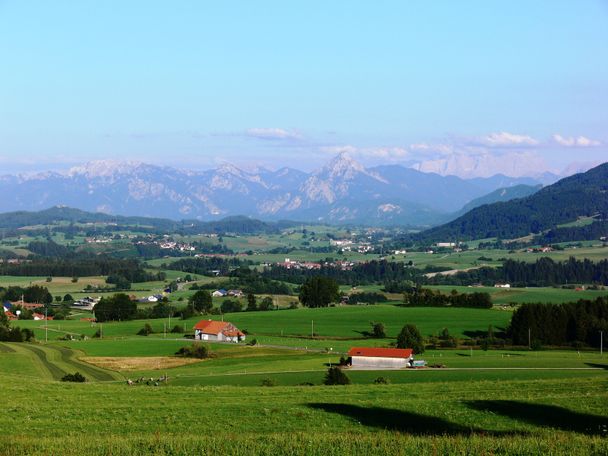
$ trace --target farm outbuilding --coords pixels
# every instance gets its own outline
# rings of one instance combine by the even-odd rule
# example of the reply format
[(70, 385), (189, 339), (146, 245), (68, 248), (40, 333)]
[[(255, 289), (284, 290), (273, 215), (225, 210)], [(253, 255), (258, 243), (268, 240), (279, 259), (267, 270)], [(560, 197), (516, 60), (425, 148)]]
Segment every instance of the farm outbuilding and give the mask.
[(239, 342), (245, 340), (245, 334), (229, 322), (225, 322), (209, 320), (200, 320), (194, 327), (196, 340), (230, 342)]
[(355, 369), (398, 369), (410, 366), (413, 359), (413, 349), (407, 349), (383, 348), (359, 347), (354, 347), (349, 350), (348, 354), (351, 366)]

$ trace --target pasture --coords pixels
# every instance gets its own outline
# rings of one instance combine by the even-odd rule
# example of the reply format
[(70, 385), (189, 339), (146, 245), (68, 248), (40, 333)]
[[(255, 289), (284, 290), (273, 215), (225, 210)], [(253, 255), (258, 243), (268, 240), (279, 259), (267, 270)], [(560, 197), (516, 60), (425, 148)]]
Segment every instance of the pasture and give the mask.
[(178, 387), (130, 387), (122, 383), (63, 384), (8, 375), (0, 393), (5, 409), (4, 424), (9, 431), (0, 435), (0, 453), (8, 455), (89, 454), (141, 455), (198, 454), (212, 450), (222, 454), (288, 454), (292, 455), (395, 454), (605, 454), (608, 448), (605, 406), (608, 400), (604, 376), (555, 379), (495, 380), (472, 381), (459, 379), (386, 385), (360, 384), (333, 387), (319, 386), (236, 387), (232, 386)]
[[(412, 308), (389, 305), (373, 305), (369, 306), (343, 306), (323, 308), (301, 308), (288, 310), (248, 312), (242, 312), (227, 314), (223, 317), (218, 315), (201, 316), (183, 320), (175, 318), (143, 320), (97, 324), (86, 321), (73, 320), (53, 321), (48, 322), (49, 338), (55, 339), (67, 333), (91, 336), (101, 327), (105, 338), (134, 336), (148, 322), (157, 334), (162, 334), (177, 324), (189, 330), (202, 318), (230, 321), (249, 334), (249, 338), (261, 336), (290, 337), (312, 337), (327, 340), (356, 339), (365, 338), (365, 332), (370, 330), (372, 322), (380, 322), (385, 325), (387, 337), (395, 338), (402, 327), (407, 323), (416, 324), (423, 335), (436, 335), (444, 328), (448, 328), (452, 335), (461, 336), (480, 331), (486, 331), (491, 324), (496, 330), (505, 329), (512, 314), (508, 311), (488, 309), (450, 308), (438, 308), (432, 307)], [(37, 339), (44, 339), (45, 321), (21, 320), (18, 326), (35, 329)]]

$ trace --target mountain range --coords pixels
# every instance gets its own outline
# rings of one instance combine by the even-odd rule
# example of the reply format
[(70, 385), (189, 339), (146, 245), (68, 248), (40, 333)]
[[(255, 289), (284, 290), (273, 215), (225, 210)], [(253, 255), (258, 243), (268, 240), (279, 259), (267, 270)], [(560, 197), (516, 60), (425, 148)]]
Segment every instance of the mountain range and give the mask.
[(458, 216), (465, 205), (485, 204), (536, 192), (540, 181), (525, 177), (513, 178), (499, 174), (492, 177), (469, 179), (423, 172), (398, 165), (386, 165), (367, 168), (343, 152), (333, 158), (319, 170), (309, 173), (286, 167), (273, 171), (262, 168), (252, 173), (227, 164), (211, 170), (193, 171), (133, 162), (96, 161), (72, 168), (65, 172), (47, 172), (30, 175), (8, 175), (0, 177), (0, 191), (4, 196), (0, 201), (0, 212), (24, 210), (33, 211), (59, 205), (108, 214), (182, 219), (217, 220), (227, 216), (242, 215), (271, 221), (285, 219), (310, 222), (339, 223), (363, 223), (369, 225), (390, 225), (429, 226), (445, 222)]

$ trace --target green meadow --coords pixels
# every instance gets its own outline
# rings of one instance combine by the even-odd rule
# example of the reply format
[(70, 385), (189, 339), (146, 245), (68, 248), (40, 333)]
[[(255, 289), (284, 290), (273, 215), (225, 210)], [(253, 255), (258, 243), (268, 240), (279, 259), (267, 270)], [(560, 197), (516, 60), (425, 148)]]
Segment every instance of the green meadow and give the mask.
[[(100, 324), (76, 320), (60, 320), (48, 322), (49, 338), (55, 339), (67, 333), (91, 336), (101, 328), (104, 337), (126, 337), (133, 336), (148, 322), (157, 334), (164, 334), (166, 328), (168, 332), (174, 325), (180, 325), (189, 331), (200, 318), (206, 318), (218, 320), (222, 318), (230, 321), (249, 333), (249, 338), (264, 336), (286, 337), (295, 336), (302, 338), (313, 337), (325, 340), (360, 339), (365, 337), (365, 332), (370, 330), (371, 322), (381, 322), (385, 325), (387, 336), (394, 338), (402, 327), (407, 323), (415, 323), (424, 335), (436, 335), (445, 327), (455, 336), (465, 336), (467, 332), (486, 331), (491, 324), (495, 329), (505, 329), (512, 314), (508, 311), (488, 309), (452, 308), (412, 308), (389, 305), (373, 305), (369, 306), (342, 306), (314, 309), (306, 308), (261, 312), (243, 312), (228, 314), (224, 316), (214, 315), (183, 320), (176, 318), (168, 319), (136, 320), (124, 322), (111, 322)], [(20, 320), (17, 325), (34, 329), (38, 339), (44, 339), (46, 321)]]
[(67, 384), (7, 375), (0, 393), (7, 414), (2, 418), (7, 431), (0, 438), (0, 453), (8, 455), (87, 455), (185, 455), (205, 453), (270, 455), (417, 454), (605, 454), (608, 450), (605, 407), (608, 400), (605, 375), (593, 377), (498, 380), (441, 379), (405, 384), (375, 385), (371, 383), (346, 386), (239, 386), (128, 386), (124, 383)]
[[(389, 454), (605, 454), (607, 450), (608, 357), (595, 351), (551, 350), (430, 350), (416, 357), (441, 367), (416, 370), (344, 370), (353, 384), (345, 386), (323, 386), (323, 378), (329, 366), (337, 364), (341, 354), (354, 345), (388, 346), (404, 323), (415, 322), (425, 335), (435, 334), (446, 326), (454, 336), (507, 326), (510, 316), (509, 311), (453, 308), (406, 308), (387, 305), (235, 313), (223, 317), (249, 330), (248, 341), (256, 337), (258, 345), (208, 343), (212, 358), (166, 368), (162, 362), (174, 360), (176, 350), (193, 342), (180, 334), (162, 332), (169, 320), (144, 320), (98, 324), (75, 320), (48, 322), (49, 343), (0, 343), (0, 374), (4, 380), (0, 395), (5, 408), (4, 425), (9, 431), (0, 436), (0, 455), (148, 455), (191, 455), (216, 451), (222, 454), (264, 455)], [(384, 321), (389, 338), (371, 339), (362, 334), (370, 328), (370, 321)], [(46, 322), (18, 321), (19, 325), (34, 328), (38, 340), (44, 340)], [(103, 327), (103, 339), (57, 340), (65, 334), (91, 335)], [(80, 371), (88, 380), (83, 384), (58, 382), (63, 375)], [(129, 387), (127, 379), (168, 377), (168, 382), (139, 382)], [(157, 332), (146, 337), (134, 335), (148, 321)], [(171, 324), (184, 325), (189, 333), (196, 320), (171, 320)], [(113, 362), (112, 367), (100, 368), (100, 360)], [(315, 338), (309, 338), (314, 323)], [(387, 384), (375, 383), (380, 376)], [(139, 367), (128, 367), (134, 359)]]

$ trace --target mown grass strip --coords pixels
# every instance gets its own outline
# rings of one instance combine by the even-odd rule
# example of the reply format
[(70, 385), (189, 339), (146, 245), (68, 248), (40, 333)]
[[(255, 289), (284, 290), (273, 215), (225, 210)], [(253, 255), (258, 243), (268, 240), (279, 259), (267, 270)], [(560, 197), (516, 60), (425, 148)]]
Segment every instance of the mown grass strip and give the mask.
[(53, 362), (49, 360), (47, 352), (41, 348), (35, 347), (29, 344), (23, 344), (22, 347), (23, 348), (30, 351), (38, 358), (41, 363), (50, 373), (54, 380), (60, 380), (67, 372), (62, 369)]
[(80, 372), (88, 378), (94, 379), (98, 381), (113, 381), (117, 378), (109, 373), (85, 363), (79, 361), (74, 358), (75, 354), (71, 349), (65, 347), (53, 346), (54, 347), (47, 346), (47, 348), (55, 350), (59, 352), (61, 357), (62, 362), (69, 366), (73, 366), (75, 370)]
[(15, 352), (15, 350), (6, 344), (0, 343), (0, 352), (5, 353), (10, 353)]

